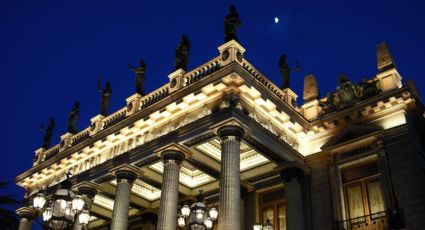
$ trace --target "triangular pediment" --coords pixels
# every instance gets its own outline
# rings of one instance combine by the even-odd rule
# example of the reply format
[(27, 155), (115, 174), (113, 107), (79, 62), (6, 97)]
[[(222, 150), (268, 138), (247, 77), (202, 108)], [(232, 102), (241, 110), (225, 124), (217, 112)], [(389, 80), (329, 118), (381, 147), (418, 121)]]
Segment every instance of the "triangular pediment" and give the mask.
[(363, 137), (366, 137), (381, 130), (382, 130), (382, 128), (378, 126), (370, 125), (351, 125), (346, 127), (345, 127), (341, 132), (331, 138), (328, 142), (324, 144), (321, 148), (323, 150), (329, 149), (329, 148), (338, 146), (345, 143), (354, 141), (359, 139)]

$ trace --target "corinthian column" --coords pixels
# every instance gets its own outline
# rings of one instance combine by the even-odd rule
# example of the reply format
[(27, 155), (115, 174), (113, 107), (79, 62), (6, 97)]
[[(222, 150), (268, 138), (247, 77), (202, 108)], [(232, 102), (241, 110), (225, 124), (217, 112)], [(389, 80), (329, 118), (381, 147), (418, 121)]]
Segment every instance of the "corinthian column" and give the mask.
[(35, 217), (35, 213), (34, 209), (26, 207), (22, 207), (16, 211), (18, 215), (19, 215), (21, 219), (20, 218), (19, 226), (18, 230), (31, 230), (32, 223)]
[(240, 188), (240, 141), (244, 134), (244, 130), (238, 126), (224, 126), (217, 131), (221, 139), (221, 160), (220, 183), (220, 190), (219, 203), (220, 213), (218, 223), (219, 224), (218, 229), (223, 230), (240, 230), (240, 201), (241, 197)]
[(175, 230), (177, 226), (176, 224), (177, 220), (177, 213), (178, 191), (179, 181), (180, 165), (185, 157), (183, 153), (175, 150), (165, 150), (161, 155), (164, 164), (163, 179), (162, 183), (160, 205), (159, 214), (157, 226), (157, 230)]
[[(90, 212), (94, 199), (95, 195), (97, 194), (97, 190), (95, 188), (84, 186), (78, 188), (79, 193), (82, 195), (86, 205), (85, 208), (87, 208)], [(84, 226), (79, 222), (79, 215), (77, 215), (74, 223), (73, 230), (82, 230)], [(87, 225), (86, 228), (83, 229), (87, 229)]]
[(130, 199), (131, 194), (131, 190), (134, 180), (137, 179), (137, 174), (133, 172), (126, 170), (120, 170), (115, 173), (117, 181), (117, 185), (115, 197), (112, 217), (111, 230), (127, 230), (128, 222), (128, 215)]

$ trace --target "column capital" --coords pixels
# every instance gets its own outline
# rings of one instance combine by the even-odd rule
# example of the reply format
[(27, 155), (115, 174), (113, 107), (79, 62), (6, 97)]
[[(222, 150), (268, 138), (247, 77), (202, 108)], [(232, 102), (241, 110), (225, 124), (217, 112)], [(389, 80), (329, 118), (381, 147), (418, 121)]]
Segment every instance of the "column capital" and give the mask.
[(22, 207), (18, 209), (17, 208), (16, 213), (22, 218), (24, 218), (31, 221), (35, 219), (36, 215), (36, 210), (34, 208), (28, 207)]
[[(182, 162), (184, 159), (189, 158), (191, 157), (192, 153), (188, 148), (184, 146), (177, 143), (173, 142), (158, 149), (154, 151), (156, 155), (162, 159), (163, 161), (166, 160), (171, 157), (172, 159), (169, 160), (176, 160)], [(164, 155), (168, 155), (171, 154), (169, 157), (164, 158)], [(183, 153), (183, 157), (179, 156)], [(176, 153), (177, 155), (173, 157)]]
[(181, 163), (185, 158), (185, 154), (182, 152), (178, 150), (170, 149), (166, 150), (164, 150), (161, 154), (162, 161), (165, 163), (171, 161), (173, 161), (176, 162), (179, 166)]
[(118, 182), (124, 179), (130, 181), (132, 183), (137, 179), (138, 175), (132, 171), (123, 169), (124, 170), (119, 170), (115, 172), (115, 174), (117, 181)]
[(86, 182), (79, 183), (73, 186), (73, 188), (83, 195), (87, 196), (88, 198), (93, 199), (96, 194), (100, 191), (101, 191), (101, 188), (98, 184), (91, 182), (84, 181)]
[(217, 132), (218, 136), (223, 140), (228, 138), (229, 137), (233, 136), (237, 138), (238, 140), (242, 139), (245, 133), (245, 130), (241, 127), (237, 125), (226, 125), (221, 127), (217, 130)]
[(118, 182), (122, 180), (127, 180), (132, 183), (140, 176), (144, 173), (138, 167), (131, 165), (124, 164), (124, 165), (119, 166), (111, 170), (114, 176), (116, 177), (117, 181)]
[(96, 195), (98, 192), (98, 190), (94, 188), (90, 187), (80, 187), (78, 190), (81, 194), (86, 196), (90, 199), (93, 199)]
[(294, 177), (298, 179), (298, 182), (304, 176), (309, 174), (310, 170), (308, 167), (298, 162), (284, 162), (276, 167), (274, 170), (277, 171), (285, 182), (289, 182)]

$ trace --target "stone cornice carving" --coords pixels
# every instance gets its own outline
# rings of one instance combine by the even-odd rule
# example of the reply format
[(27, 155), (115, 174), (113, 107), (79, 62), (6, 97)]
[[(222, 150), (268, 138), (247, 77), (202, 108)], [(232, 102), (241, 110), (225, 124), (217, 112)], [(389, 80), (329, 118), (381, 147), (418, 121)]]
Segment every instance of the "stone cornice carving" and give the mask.
[(136, 147), (142, 145), (191, 123), (212, 113), (210, 106), (229, 93), (237, 95), (243, 106), (254, 120), (270, 132), (277, 136), (304, 155), (311, 154), (320, 151), (320, 146), (337, 130), (345, 126), (348, 121), (341, 122), (341, 119), (352, 116), (357, 118), (363, 117), (357, 121), (369, 122), (373, 119), (378, 119), (382, 116), (406, 109), (408, 105), (416, 102), (414, 98), (410, 95), (408, 87), (393, 90), (376, 97), (357, 104), (353, 107), (334, 114), (327, 115), (320, 120), (309, 122), (291, 105), (284, 101), (286, 94), (260, 73), (244, 59), (230, 63), (225, 66), (220, 66), (220, 56), (195, 69), (183, 75), (184, 82), (183, 87), (170, 95), (169, 91), (170, 83), (141, 98), (136, 97), (131, 99), (128, 103), (138, 102), (137, 110), (129, 115), (128, 107), (121, 109), (107, 117), (97, 119), (94, 131), (90, 127), (70, 137), (70, 145), (60, 150), (60, 144), (46, 150), (37, 151), (37, 162), (34, 167), (16, 178), (19, 185), (27, 187), (31, 184), (44, 182), (55, 183), (61, 180), (60, 175), (71, 169), (77, 172), (82, 172), (104, 162)]

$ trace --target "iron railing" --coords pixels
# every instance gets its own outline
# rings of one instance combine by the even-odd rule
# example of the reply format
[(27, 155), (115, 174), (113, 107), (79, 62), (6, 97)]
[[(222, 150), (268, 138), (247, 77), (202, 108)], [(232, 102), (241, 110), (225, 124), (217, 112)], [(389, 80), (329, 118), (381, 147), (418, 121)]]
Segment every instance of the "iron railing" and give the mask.
[(354, 218), (346, 220), (336, 222), (336, 229), (339, 230), (388, 230), (389, 226), (388, 215), (386, 211), (382, 211), (384, 212), (380, 212), (364, 216)]

